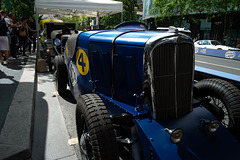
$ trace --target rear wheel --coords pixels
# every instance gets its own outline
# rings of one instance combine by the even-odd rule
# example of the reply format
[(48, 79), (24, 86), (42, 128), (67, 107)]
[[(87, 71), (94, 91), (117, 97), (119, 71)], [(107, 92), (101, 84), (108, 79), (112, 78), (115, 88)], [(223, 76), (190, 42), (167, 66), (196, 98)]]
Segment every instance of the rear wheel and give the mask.
[(60, 95), (61, 94), (63, 93), (66, 92), (67, 85), (68, 81), (68, 75), (66, 66), (64, 62), (64, 58), (61, 56), (56, 56), (54, 62), (55, 60), (56, 73), (55, 71), (56, 85), (57, 89)]
[(48, 51), (46, 51), (46, 55), (47, 63), (49, 68), (49, 72), (52, 72), (53, 71), (52, 67), (53, 69), (52, 65), (53, 66), (50, 52)]
[(195, 94), (194, 92), (195, 97), (204, 99), (210, 102), (212, 108), (208, 108), (215, 116), (219, 118), (220, 117), (221, 122), (225, 127), (230, 129), (234, 135), (239, 135), (240, 133), (240, 90), (228, 82), (218, 79), (205, 79), (195, 84), (196, 90)]
[(78, 98), (76, 110), (76, 118), (77, 130), (81, 155), (83, 160), (99, 159), (114, 160), (118, 160), (119, 158), (117, 144), (116, 139), (111, 121), (107, 110), (104, 104), (99, 96), (95, 94), (87, 94)]

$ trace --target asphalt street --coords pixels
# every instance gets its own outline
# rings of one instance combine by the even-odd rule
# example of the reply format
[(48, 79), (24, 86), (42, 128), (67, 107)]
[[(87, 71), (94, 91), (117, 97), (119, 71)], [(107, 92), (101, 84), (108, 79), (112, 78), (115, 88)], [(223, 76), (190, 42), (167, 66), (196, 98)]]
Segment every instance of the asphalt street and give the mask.
[(0, 101), (1, 99), (0, 108), (0, 133), (5, 122), (6, 117), (11, 103), (15, 94), (18, 84), (23, 72), (23, 70), (28, 58), (24, 57), (21, 57), (17, 59), (10, 58), (9, 60), (10, 64), (4, 65), (0, 64)]
[(196, 53), (195, 65), (198, 66), (207, 68), (211, 69), (228, 73), (240, 76), (240, 61), (236, 60), (234, 60), (223, 58), (208, 56), (197, 54)]

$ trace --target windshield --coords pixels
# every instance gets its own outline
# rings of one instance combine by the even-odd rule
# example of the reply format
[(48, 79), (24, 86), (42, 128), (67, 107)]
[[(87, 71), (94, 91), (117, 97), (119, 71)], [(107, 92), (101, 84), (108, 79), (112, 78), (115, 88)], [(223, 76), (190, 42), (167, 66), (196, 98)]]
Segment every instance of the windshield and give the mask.
[(222, 44), (218, 41), (214, 40), (215, 41), (211, 41), (211, 44), (214, 45), (220, 45)]

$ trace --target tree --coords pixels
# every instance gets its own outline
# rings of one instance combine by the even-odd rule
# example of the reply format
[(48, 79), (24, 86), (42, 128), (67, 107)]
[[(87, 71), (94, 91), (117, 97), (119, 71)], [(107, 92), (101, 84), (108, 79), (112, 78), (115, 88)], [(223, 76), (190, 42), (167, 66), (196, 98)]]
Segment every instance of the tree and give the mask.
[(224, 18), (224, 31), (223, 35), (226, 35), (227, 26), (227, 16), (228, 14), (233, 12), (240, 11), (240, 1), (238, 0), (212, 0), (211, 2), (213, 3), (209, 4), (209, 10), (207, 10), (208, 17), (210, 18), (214, 18), (219, 16), (223, 16)]
[[(136, 12), (135, 8), (138, 7), (137, 2), (137, 0), (117, 0), (123, 2), (123, 21), (129, 21), (134, 20), (136, 21), (137, 19)], [(112, 28), (121, 22), (121, 13), (117, 13), (119, 14), (116, 14), (105, 16), (101, 18), (101, 24), (105, 26), (105, 28)]]
[[(238, 0), (210, 0), (206, 1), (200, 0), (153, 0), (153, 9), (150, 11), (154, 14), (158, 14), (156, 15), (162, 20), (167, 17), (170, 18), (174, 16), (180, 16), (179, 21), (180, 27), (182, 24), (182, 20), (186, 18), (187, 17), (192, 17), (189, 15), (196, 14), (194, 15), (201, 14), (206, 14), (208, 19), (209, 18), (213, 18), (216, 16), (227, 14), (234, 11), (239, 11), (240, 7), (240, 1)], [(195, 20), (194, 17), (193, 20)]]
[(123, 3), (124, 17), (126, 20), (127, 21), (132, 20), (136, 20), (136, 12), (135, 7), (139, 7), (137, 5), (137, 0), (122, 0)]
[(114, 28), (114, 26), (115, 26), (121, 22), (121, 13), (117, 13), (119, 14), (108, 15), (108, 16), (101, 17), (101, 25), (102, 25), (107, 29)]
[(162, 20), (166, 18), (170, 18), (173, 16), (179, 16), (179, 26), (182, 26), (182, 22), (190, 12), (191, 11), (190, 8), (192, 0), (154, 0), (153, 3), (153, 9), (150, 11), (154, 14), (158, 14), (156, 15)]
[(5, 4), (6, 0), (2, 0), (1, 3), (1, 9), (6, 11), (10, 13), (10, 12), (15, 13), (19, 21), (20, 17), (28, 17), (33, 15), (34, 13), (34, 0), (9, 0), (9, 1), (11, 5), (10, 9), (8, 11), (6, 8)]

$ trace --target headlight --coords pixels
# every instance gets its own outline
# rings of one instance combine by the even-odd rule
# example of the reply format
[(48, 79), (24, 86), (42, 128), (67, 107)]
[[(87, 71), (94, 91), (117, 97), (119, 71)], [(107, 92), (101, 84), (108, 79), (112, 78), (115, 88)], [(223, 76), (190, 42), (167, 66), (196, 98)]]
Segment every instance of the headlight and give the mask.
[(57, 46), (59, 46), (61, 43), (60, 39), (56, 38), (54, 41), (54, 45)]
[(178, 128), (178, 129), (171, 130), (167, 128), (165, 128), (165, 132), (166, 131), (170, 134), (170, 138), (171, 142), (175, 144), (180, 142), (182, 139), (184, 133), (182, 129)]
[(43, 30), (40, 34), (40, 36), (44, 36), (44, 35), (43, 31), (44, 32)]
[(199, 128), (201, 129), (205, 129), (206, 128), (209, 132), (214, 133), (212, 132), (216, 132), (220, 125), (220, 122), (217, 120), (210, 121), (208, 120), (203, 119), (199, 121), (201, 122), (200, 123)]
[(220, 123), (218, 120), (213, 120), (215, 121), (211, 121), (208, 126), (208, 131), (212, 133), (213, 132), (217, 131), (218, 127), (219, 129)]

